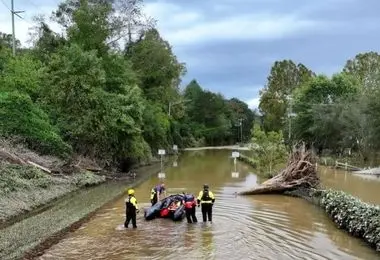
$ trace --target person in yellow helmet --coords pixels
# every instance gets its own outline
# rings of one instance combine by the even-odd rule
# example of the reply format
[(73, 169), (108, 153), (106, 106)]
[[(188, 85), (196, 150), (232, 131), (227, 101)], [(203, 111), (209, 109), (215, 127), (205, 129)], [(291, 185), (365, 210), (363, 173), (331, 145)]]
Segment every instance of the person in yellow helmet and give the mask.
[(135, 193), (133, 189), (129, 189), (128, 192), (128, 197), (125, 201), (126, 209), (126, 219), (124, 225), (125, 228), (128, 228), (128, 226), (131, 220), (132, 220), (132, 222), (133, 228), (137, 228), (136, 221), (136, 216), (138, 212), (139, 214), (139, 210), (136, 198), (135, 199), (134, 193)]
[(206, 183), (205, 185), (204, 183), (203, 190), (199, 192), (199, 194), (197, 198), (198, 207), (201, 206), (202, 215), (203, 219), (203, 223), (204, 222), (208, 221), (207, 220), (206, 216), (211, 223), (212, 221), (212, 208), (215, 201), (215, 199), (214, 195), (210, 190), (209, 192), (209, 187)]

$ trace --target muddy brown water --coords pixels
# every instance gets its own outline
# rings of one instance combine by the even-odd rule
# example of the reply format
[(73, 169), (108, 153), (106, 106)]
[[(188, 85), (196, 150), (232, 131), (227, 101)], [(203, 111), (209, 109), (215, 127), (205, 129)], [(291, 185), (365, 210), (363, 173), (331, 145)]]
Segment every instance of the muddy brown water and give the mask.
[[(138, 217), (138, 228), (126, 230), (121, 227), (124, 220), (124, 206), (123, 199), (118, 200), (99, 211), (93, 218), (79, 229), (69, 234), (57, 244), (48, 249), (39, 259), (171, 259), (346, 259), (380, 259), (379, 254), (359, 240), (336, 228), (332, 222), (321, 209), (301, 199), (277, 195), (237, 196), (233, 194), (263, 181), (260, 177), (254, 174), (254, 170), (243, 163), (237, 162), (238, 176), (231, 176), (234, 169), (233, 160), (229, 158), (231, 151), (191, 151), (183, 154), (177, 161), (177, 167), (166, 168), (166, 184), (170, 194), (184, 191), (198, 193), (204, 183), (208, 183), (216, 198), (212, 223), (201, 223), (201, 212), (197, 207), (197, 216), (200, 222), (195, 224), (187, 224), (185, 220), (177, 223), (167, 219), (160, 219), (145, 221), (141, 212)], [(352, 193), (367, 202), (380, 204), (380, 178), (367, 179), (347, 173), (319, 168), (324, 185)], [(148, 206), (150, 189), (158, 182), (158, 177), (153, 177), (136, 188), (136, 196), (141, 206)]]

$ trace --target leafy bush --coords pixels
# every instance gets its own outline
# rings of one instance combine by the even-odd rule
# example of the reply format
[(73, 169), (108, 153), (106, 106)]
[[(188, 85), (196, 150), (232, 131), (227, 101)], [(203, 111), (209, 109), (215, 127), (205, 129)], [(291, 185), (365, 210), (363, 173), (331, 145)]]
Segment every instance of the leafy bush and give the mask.
[(252, 141), (255, 145), (251, 148), (254, 154), (254, 157), (257, 158), (257, 167), (265, 171), (269, 170), (269, 175), (272, 175), (275, 166), (285, 162), (287, 154), (285, 146), (283, 140), (283, 135), (281, 131), (277, 132), (272, 131), (268, 132), (263, 131), (260, 126), (254, 125), (252, 132)]
[(4, 69), (0, 78), (0, 91), (10, 91), (17, 90), (21, 93), (25, 93), (29, 95), (34, 102), (37, 99), (40, 92), (41, 80), (41, 71), (40, 69), (42, 65), (40, 62), (34, 59), (29, 55), (25, 54), (17, 57), (18, 58), (9, 58), (5, 64)]
[(325, 209), (328, 214), (338, 226), (338, 227), (346, 230), (351, 234), (357, 237), (361, 237), (378, 251), (380, 251), (380, 207), (365, 203), (356, 198), (341, 191), (326, 190), (322, 192), (321, 201), (320, 199), (321, 206)]
[(7, 136), (20, 136), (25, 140), (29, 148), (37, 151), (43, 154), (52, 154), (60, 156), (64, 156), (71, 152), (71, 147), (64, 142), (58, 133), (58, 130), (50, 124), (47, 114), (32, 102), (31, 98), (26, 94), (22, 94), (17, 91), (10, 92), (0, 92), (0, 135)]

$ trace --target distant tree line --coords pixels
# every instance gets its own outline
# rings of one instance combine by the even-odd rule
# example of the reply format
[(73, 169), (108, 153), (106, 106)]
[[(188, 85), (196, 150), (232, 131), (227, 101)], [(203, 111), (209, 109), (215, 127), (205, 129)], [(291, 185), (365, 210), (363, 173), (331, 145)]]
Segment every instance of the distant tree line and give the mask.
[(317, 75), (301, 63), (297, 64), (291, 60), (276, 61), (271, 69), (267, 84), (260, 94), (260, 100), (259, 109), (262, 115), (262, 129), (267, 132), (272, 131), (282, 132), (285, 143), (289, 145), (303, 141), (321, 155), (325, 153), (336, 155), (342, 155), (344, 151), (348, 150), (359, 155), (365, 161), (373, 159), (379, 150), (380, 145), (380, 56), (377, 52), (370, 52), (359, 54), (348, 60), (341, 71), (329, 77), (325, 75)]

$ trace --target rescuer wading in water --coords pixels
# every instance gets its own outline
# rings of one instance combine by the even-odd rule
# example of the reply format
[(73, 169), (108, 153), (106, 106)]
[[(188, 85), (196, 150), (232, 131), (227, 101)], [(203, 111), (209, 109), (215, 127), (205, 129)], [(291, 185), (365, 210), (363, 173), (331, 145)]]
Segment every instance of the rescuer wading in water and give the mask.
[(153, 206), (160, 200), (160, 196), (163, 192), (165, 197), (166, 196), (166, 192), (165, 185), (163, 182), (162, 184), (158, 185), (153, 188), (152, 187), (151, 194), (151, 198), (150, 196), (152, 206)]
[(133, 228), (137, 228), (136, 221), (136, 216), (139, 211), (136, 198), (135, 198), (133, 189), (129, 189), (128, 192), (128, 197), (125, 201), (126, 209), (126, 219), (124, 225), (125, 228), (128, 228), (128, 226), (131, 220), (132, 220), (132, 222)]
[(210, 222), (212, 222), (212, 208), (215, 201), (215, 199), (214, 194), (210, 191), (209, 190), (209, 186), (206, 184), (204, 184), (203, 189), (204, 190), (200, 191), (197, 199), (198, 205), (198, 207), (201, 206), (202, 215), (203, 219), (203, 223), (207, 221), (207, 217)]
[(189, 223), (195, 223), (197, 222), (196, 213), (196, 206), (197, 204), (194, 195), (190, 194), (185, 194), (184, 192), (184, 198), (182, 202), (185, 206), (185, 209), (187, 221)]

